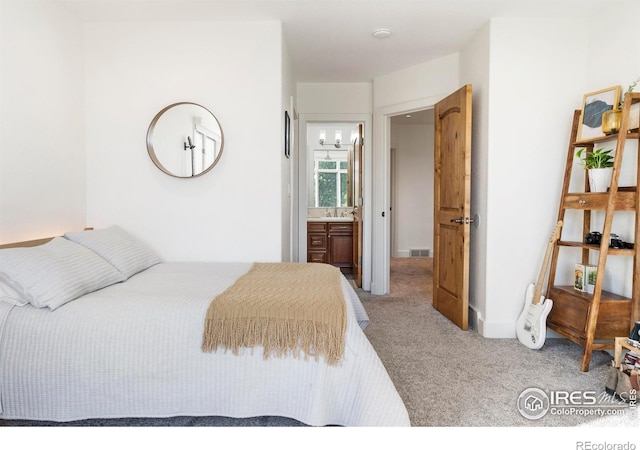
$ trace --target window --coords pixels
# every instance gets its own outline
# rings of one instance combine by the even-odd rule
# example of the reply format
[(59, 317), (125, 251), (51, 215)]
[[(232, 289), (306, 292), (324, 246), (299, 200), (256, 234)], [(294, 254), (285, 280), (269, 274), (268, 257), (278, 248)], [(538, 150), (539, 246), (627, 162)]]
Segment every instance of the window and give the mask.
[(314, 169), (315, 191), (315, 207), (343, 207), (347, 206), (347, 191), (348, 187), (347, 180), (347, 160), (322, 160), (316, 159)]

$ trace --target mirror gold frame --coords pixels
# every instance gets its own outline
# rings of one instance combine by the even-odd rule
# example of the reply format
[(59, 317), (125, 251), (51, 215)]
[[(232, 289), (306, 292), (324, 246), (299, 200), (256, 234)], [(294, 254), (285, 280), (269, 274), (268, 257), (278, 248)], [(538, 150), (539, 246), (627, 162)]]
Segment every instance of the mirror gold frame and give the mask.
[[(201, 176), (210, 171), (219, 162), (224, 146), (224, 138), (222, 128), (214, 114), (202, 105), (190, 102), (178, 102), (163, 108), (152, 120), (147, 131), (146, 142), (148, 154), (155, 165), (163, 172), (168, 175), (179, 178), (193, 178)], [(179, 117), (184, 121), (189, 120), (193, 130), (189, 130), (194, 136), (192, 142), (190, 133), (186, 137), (171, 135), (171, 142), (172, 151), (176, 146), (178, 151), (182, 150), (191, 152), (191, 174), (181, 174), (169, 168), (165, 157), (161, 155), (167, 150), (159, 151), (163, 146), (170, 145), (165, 142), (154, 141), (162, 127), (167, 128), (165, 121), (169, 120), (169, 114), (177, 114), (179, 110), (185, 110), (189, 115), (196, 111), (200, 112), (212, 126), (208, 127), (201, 125), (196, 119), (202, 121), (202, 117)], [(201, 171), (195, 172), (194, 157), (194, 150), (197, 146), (195, 134), (198, 130), (214, 128), (208, 134), (215, 134), (219, 139), (219, 148), (214, 140), (213, 159), (205, 165), (205, 144), (201, 143), (202, 161)], [(164, 133), (160, 131), (160, 135), (164, 140)], [(175, 145), (183, 140), (183, 144)], [(175, 155), (179, 159), (182, 155)], [(202, 142), (206, 139), (202, 137)]]

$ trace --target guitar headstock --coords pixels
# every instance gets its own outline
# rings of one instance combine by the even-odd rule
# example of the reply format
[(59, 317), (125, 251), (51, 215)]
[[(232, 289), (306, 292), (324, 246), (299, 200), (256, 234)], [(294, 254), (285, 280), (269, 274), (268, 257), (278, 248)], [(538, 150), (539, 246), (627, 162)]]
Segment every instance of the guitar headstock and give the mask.
[(554, 229), (549, 242), (554, 244), (556, 240), (559, 239), (561, 230), (563, 225), (563, 221), (559, 220), (556, 225)]

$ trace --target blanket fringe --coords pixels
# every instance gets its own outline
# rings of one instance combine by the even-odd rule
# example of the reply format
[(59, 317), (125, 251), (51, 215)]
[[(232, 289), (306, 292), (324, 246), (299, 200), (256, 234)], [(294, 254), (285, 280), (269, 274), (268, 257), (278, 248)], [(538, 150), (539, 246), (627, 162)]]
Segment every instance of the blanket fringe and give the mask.
[(225, 291), (212, 301), (206, 314), (201, 351), (214, 352), (221, 348), (230, 350), (237, 355), (242, 348), (262, 346), (265, 359), (274, 356), (280, 357), (290, 355), (299, 357), (301, 352), (316, 359), (322, 356), (329, 365), (336, 365), (343, 355), (346, 330), (346, 308), (341, 286), (341, 275), (338, 268), (324, 264), (278, 263), (255, 263), (250, 270)]
[(344, 329), (336, 333), (335, 327), (310, 321), (294, 321), (283, 319), (269, 318), (233, 319), (206, 319), (205, 324), (205, 330), (202, 346), (202, 350), (206, 352), (216, 351), (220, 348), (228, 349), (237, 355), (242, 347), (253, 347), (259, 345), (263, 347), (263, 355), (266, 360), (272, 356), (281, 357), (292, 355), (299, 358), (301, 352), (316, 359), (322, 354), (329, 365), (335, 365), (340, 361), (344, 350)]

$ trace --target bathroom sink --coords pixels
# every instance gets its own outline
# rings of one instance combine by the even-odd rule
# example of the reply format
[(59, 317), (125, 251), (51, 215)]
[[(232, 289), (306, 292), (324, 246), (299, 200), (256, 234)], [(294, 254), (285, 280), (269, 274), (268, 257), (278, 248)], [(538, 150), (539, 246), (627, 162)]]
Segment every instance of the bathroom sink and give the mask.
[(307, 220), (309, 222), (351, 222), (353, 221), (353, 217), (354, 216), (350, 215), (347, 217), (308, 217)]

